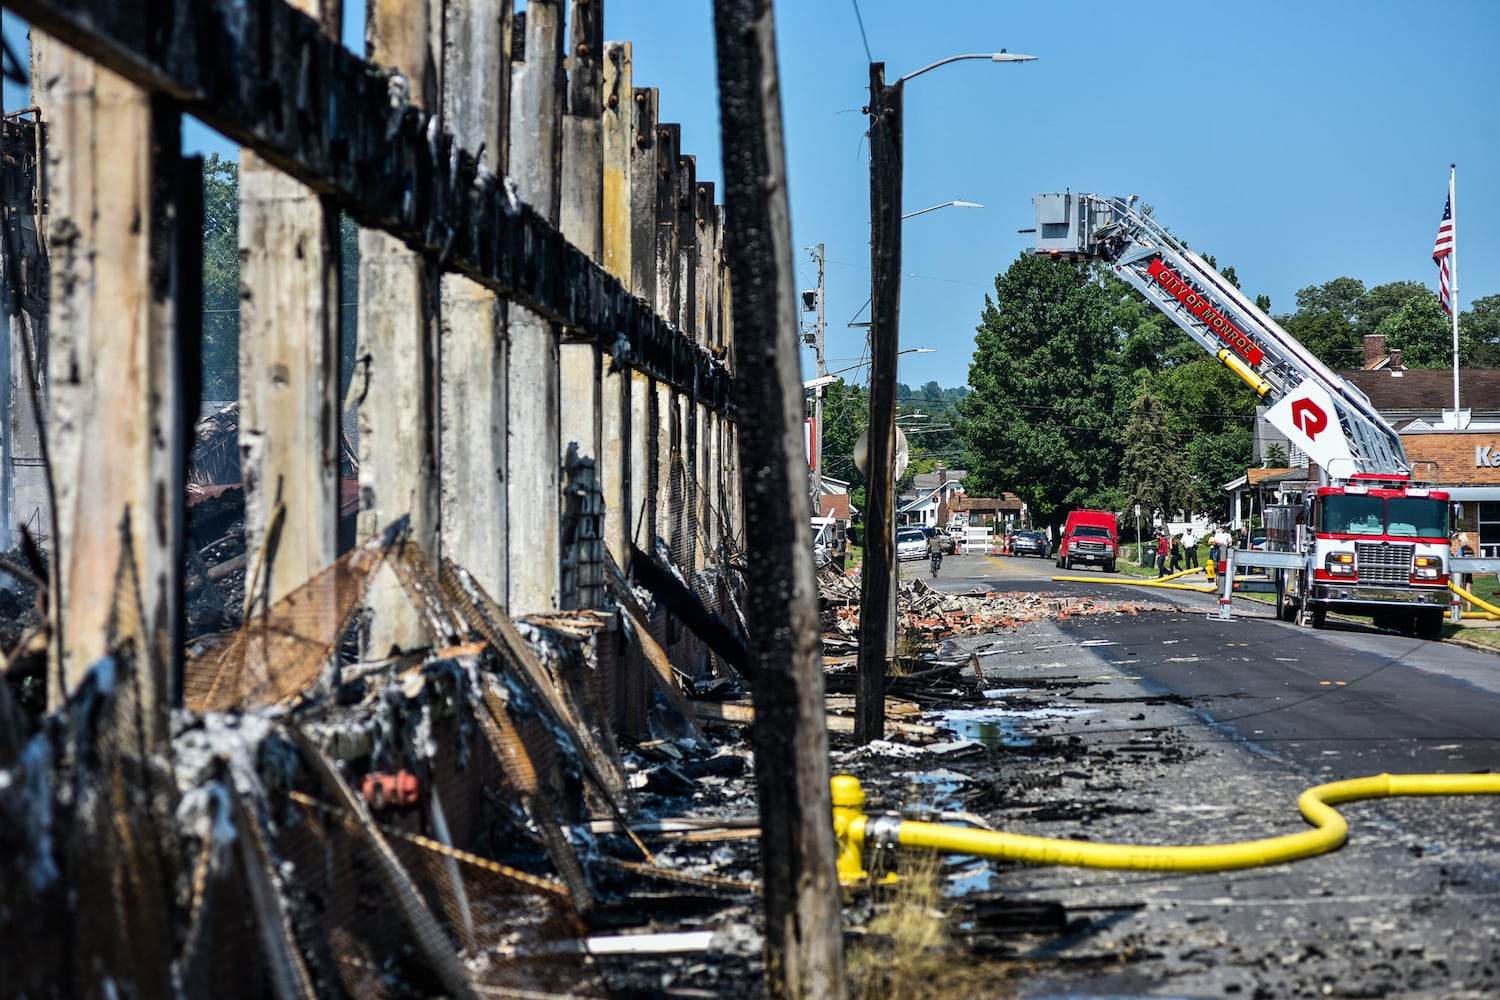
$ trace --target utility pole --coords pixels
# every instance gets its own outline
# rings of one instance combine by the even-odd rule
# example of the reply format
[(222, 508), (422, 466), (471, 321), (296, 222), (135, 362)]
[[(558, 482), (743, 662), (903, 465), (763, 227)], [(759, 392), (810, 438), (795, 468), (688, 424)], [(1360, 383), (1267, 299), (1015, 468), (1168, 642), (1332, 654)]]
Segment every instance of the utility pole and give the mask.
[(758, 788), (765, 925), (765, 994), (774, 998), (841, 998), (845, 992), (834, 837), (829, 836), (831, 797), (821, 643), (810, 527), (804, 514), (808, 463), (795, 442), (806, 411), (798, 357), (796, 293), (771, 0), (714, 0), (714, 13), (726, 206), (724, 252), (733, 281), (735, 385), (745, 536), (751, 554), (744, 570), (755, 723), (753, 741)]
[(893, 622), (894, 511), (895, 383), (899, 349), (898, 320), (900, 291), (902, 148), (902, 81), (886, 86), (883, 62), (870, 64), (870, 94), (871, 308), (871, 373), (867, 463), (867, 490), (861, 594), (861, 623), (856, 686), (855, 738), (859, 744), (883, 738), (884, 692), (888, 656), (887, 633)]
[(815, 430), (814, 453), (814, 481), (813, 486), (814, 514), (822, 516), (823, 464), (823, 398), (827, 387), (821, 383), (821, 378), (827, 374), (824, 338), (825, 333), (824, 244), (819, 243), (813, 250), (812, 254), (817, 266), (816, 310), (817, 314), (814, 337), (817, 384), (814, 397), (814, 426)]

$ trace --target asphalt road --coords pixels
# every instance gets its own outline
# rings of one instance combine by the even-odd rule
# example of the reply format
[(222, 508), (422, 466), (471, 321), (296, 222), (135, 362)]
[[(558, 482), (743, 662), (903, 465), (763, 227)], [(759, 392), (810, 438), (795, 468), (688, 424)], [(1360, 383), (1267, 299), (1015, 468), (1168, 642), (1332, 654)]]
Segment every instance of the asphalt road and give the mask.
[[(1104, 583), (1121, 577), (1085, 570), (1069, 575), (1098, 576), (1100, 583), (1055, 583), (1050, 560), (960, 556), (923, 581), (944, 591), (1044, 592), (1091, 602), (1095, 610), (959, 642), (948, 652), (977, 657), (998, 701), (1025, 702), (1027, 718), (996, 731), (1037, 738), (1044, 752), (980, 760), (952, 767), (969, 775), (962, 802), (998, 828), (1050, 837), (1151, 844), (1224, 843), (1304, 830), (1294, 802), (1310, 784), (1380, 773), (1458, 773), (1500, 769), (1500, 657), (1451, 642), (1424, 641), (1346, 623), (1317, 631), (1277, 621), (1265, 604), (1237, 599), (1231, 621), (1219, 620), (1214, 596)], [(1183, 875), (991, 866), (975, 879), (1012, 900), (1059, 902), (1075, 917), (1066, 935), (1021, 946), (1015, 955), (1042, 963), (1016, 987), (1029, 998), (1100, 996), (1360, 996), (1444, 998), (1500, 995), (1500, 798), (1385, 799), (1341, 807), (1351, 825), (1348, 845), (1324, 857), (1240, 872)]]
[[(946, 560), (938, 578), (925, 581), (939, 589), (962, 592), (974, 588), (1070, 594), (1107, 602), (1143, 596), (1180, 605), (1185, 616), (1149, 616), (1118, 621), (1114, 644), (1090, 647), (1106, 672), (1135, 674), (1148, 689), (1189, 699), (1200, 716), (1244, 741), (1250, 750), (1270, 752), (1316, 770), (1349, 776), (1421, 768), (1446, 771), (1500, 769), (1500, 655), (1455, 643), (1427, 641), (1336, 620), (1320, 631), (1276, 620), (1266, 604), (1237, 598), (1229, 621), (1219, 621), (1215, 596), (1125, 585), (1126, 576), (1080, 568), (1067, 576), (1099, 576), (1100, 584), (1054, 583), (1051, 578), (1061, 574), (1049, 560), (970, 556)], [(1093, 627), (1085, 619), (1065, 630), (1082, 635)]]

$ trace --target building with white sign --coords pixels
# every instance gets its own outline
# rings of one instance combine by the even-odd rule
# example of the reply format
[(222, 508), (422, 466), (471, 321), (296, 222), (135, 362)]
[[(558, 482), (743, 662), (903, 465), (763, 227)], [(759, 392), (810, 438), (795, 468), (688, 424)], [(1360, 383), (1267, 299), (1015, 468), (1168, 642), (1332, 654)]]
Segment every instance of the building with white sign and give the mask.
[[(1458, 505), (1457, 529), (1469, 533), (1483, 555), (1500, 556), (1500, 369), (1460, 369), (1458, 391), (1460, 410), (1454, 408), (1454, 381), (1452, 369), (1408, 369), (1402, 365), (1399, 351), (1385, 352), (1383, 337), (1366, 337), (1366, 365), (1359, 371), (1340, 371), (1341, 376), (1364, 392), (1381, 415), (1400, 433), (1404, 449), (1414, 467), (1434, 464), (1438, 481)], [(1307, 487), (1306, 458), (1291, 448), (1292, 464), (1304, 466), (1287, 470), (1253, 469), (1223, 488), (1231, 494), (1231, 508), (1238, 516), (1250, 516), (1266, 503), (1298, 499)]]

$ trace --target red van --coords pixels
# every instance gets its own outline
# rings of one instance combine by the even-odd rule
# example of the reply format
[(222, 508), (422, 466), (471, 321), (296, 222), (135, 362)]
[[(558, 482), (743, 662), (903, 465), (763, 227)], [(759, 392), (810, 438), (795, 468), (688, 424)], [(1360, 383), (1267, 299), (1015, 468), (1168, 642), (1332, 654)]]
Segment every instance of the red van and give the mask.
[(1101, 511), (1076, 510), (1069, 513), (1057, 552), (1057, 568), (1071, 570), (1075, 564), (1097, 564), (1107, 573), (1115, 572), (1119, 549), (1119, 536), (1117, 518), (1113, 513)]

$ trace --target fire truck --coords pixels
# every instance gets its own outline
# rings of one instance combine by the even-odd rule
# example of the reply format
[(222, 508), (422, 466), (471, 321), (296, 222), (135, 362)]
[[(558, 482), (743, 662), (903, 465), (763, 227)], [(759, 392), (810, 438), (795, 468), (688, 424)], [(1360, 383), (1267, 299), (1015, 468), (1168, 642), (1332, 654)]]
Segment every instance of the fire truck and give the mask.
[(1265, 417), (1315, 464), (1319, 480), (1301, 505), (1267, 508), (1267, 551), (1234, 551), (1225, 568), (1221, 608), (1229, 605), (1235, 564), (1267, 568), (1280, 617), (1320, 629), (1330, 609), (1373, 617), (1376, 625), (1426, 637), (1437, 636), (1449, 604), (1451, 509), (1448, 494), (1436, 488), (1437, 468), (1429, 462), (1414, 471), (1399, 436), (1358, 389), (1323, 364), (1212, 267), (1148, 216), (1134, 210), (1135, 196), (1123, 199), (1067, 192), (1037, 195), (1035, 252), (1067, 260), (1101, 260), (1252, 388), (1270, 406)]

